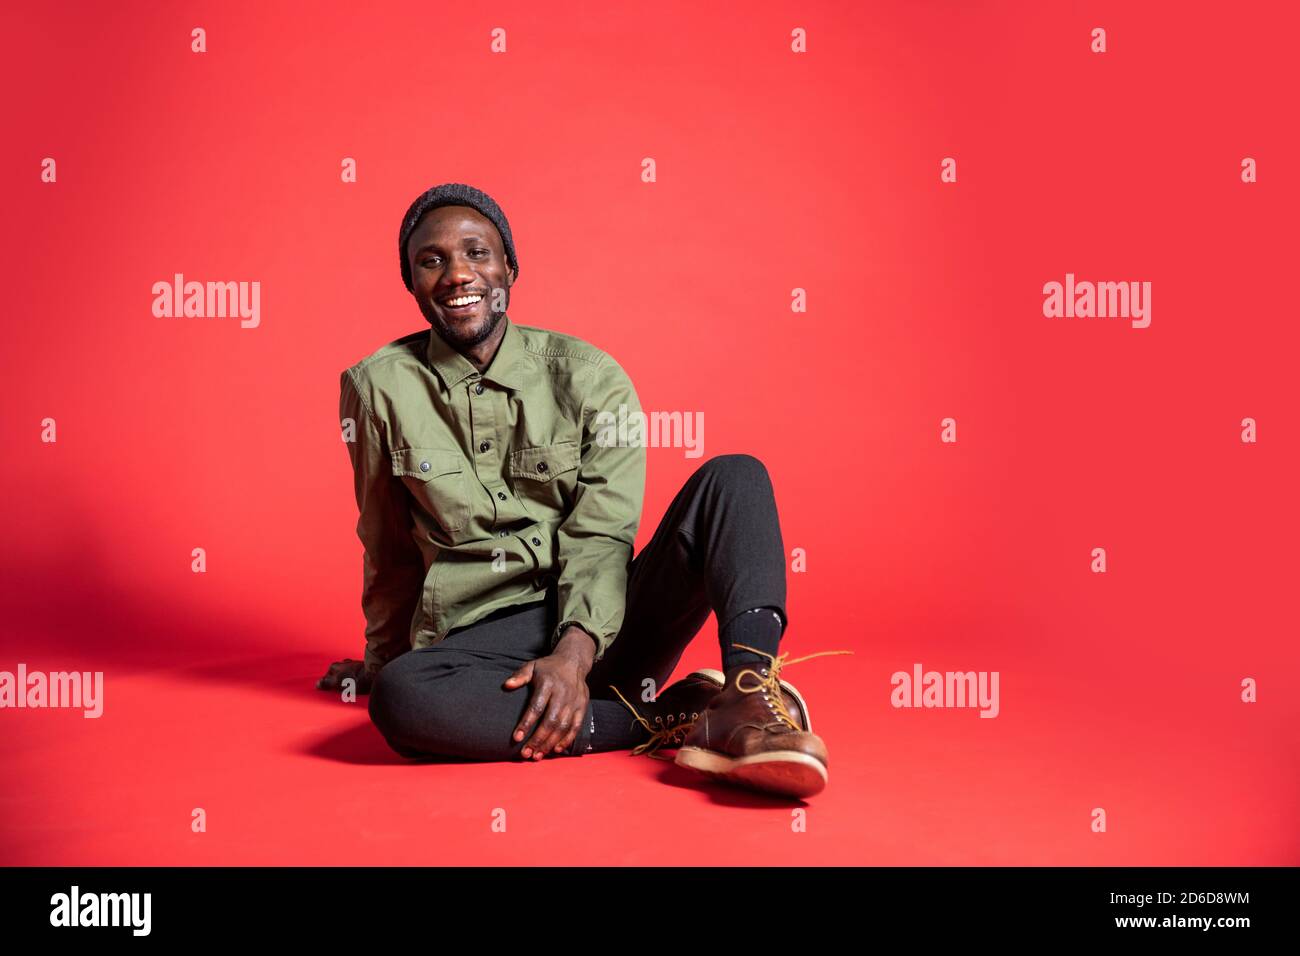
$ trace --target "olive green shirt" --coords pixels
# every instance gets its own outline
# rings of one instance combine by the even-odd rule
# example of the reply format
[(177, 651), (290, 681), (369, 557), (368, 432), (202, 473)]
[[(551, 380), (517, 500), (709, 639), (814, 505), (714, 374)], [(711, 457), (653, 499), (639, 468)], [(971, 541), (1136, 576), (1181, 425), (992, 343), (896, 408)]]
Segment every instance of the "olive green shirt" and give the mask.
[(553, 649), (566, 627), (574, 623), (594, 637), (598, 661), (618, 634), (623, 621), (628, 573), (643, 504), (646, 469), (645, 444), (620, 431), (616, 421), (639, 417), (641, 405), (629, 376), (611, 356), (575, 336), (513, 323), (504, 315), (505, 333), (487, 370), (481, 373), (431, 328), (392, 341), (341, 374), (340, 418), (352, 465), (359, 515), (356, 530), (364, 549), (361, 605), (365, 616), (365, 666), (371, 676), (400, 653), (440, 642), (452, 628), (471, 624), (496, 609), (545, 600), (548, 585), (556, 586), (560, 613), (549, 643)]

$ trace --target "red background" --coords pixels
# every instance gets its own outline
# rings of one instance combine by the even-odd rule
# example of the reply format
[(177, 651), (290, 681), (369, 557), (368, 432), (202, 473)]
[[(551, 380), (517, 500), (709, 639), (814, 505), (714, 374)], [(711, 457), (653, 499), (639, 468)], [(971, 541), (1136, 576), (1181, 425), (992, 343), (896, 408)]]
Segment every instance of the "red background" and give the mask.
[[(0, 862), (54, 864), (431, 863), (1298, 864), (1297, 777), (1295, 268), (1297, 23), (1290, 5), (813, 3), (438, 6), (137, 3), (4, 7), (5, 267), (2, 670), (104, 670), (105, 716), (58, 710), (0, 711)], [(496, 197), (510, 218), (522, 266), (509, 313), (516, 322), (573, 333), (611, 352), (631, 374), (646, 410), (704, 412), (705, 454), (754, 453), (772, 473), (787, 549), (807, 549), (807, 573), (791, 573), (787, 651), (854, 650), (789, 667), (830, 750), (830, 787), (808, 803), (808, 832), (790, 833), (790, 803), (711, 785), (674, 766), (618, 753), (524, 765), (408, 765), (389, 751), (363, 710), (312, 688), (329, 661), (362, 652), (361, 563), (348, 465), (336, 423), (338, 372), (391, 339), (427, 327), (401, 283), (394, 240), (406, 205), (429, 185), (468, 181)], [(889, 675), (912, 667), (1001, 672), (1001, 714), (891, 708)], [(1043, 318), (1042, 285), (1069, 272), (1081, 280), (1152, 281), (1152, 322)], [(261, 281), (262, 322), (153, 318), (151, 286), (179, 272), (196, 281)], [(699, 459), (653, 447), (639, 548)], [(716, 627), (710, 620), (681, 667), (717, 666)], [(341, 158), (357, 158), (359, 182), (340, 183)], [(1241, 678), (1259, 681), (1259, 703), (1240, 702)], [(808, 30), (808, 53), (789, 52), (792, 28)], [(1239, 441), (1244, 416), (1259, 422), (1258, 444)], [(507, 29), (508, 53), (489, 52), (492, 28)], [(1092, 548), (1107, 548), (1109, 572), (1090, 572)], [(192, 27), (207, 29), (208, 53), (190, 52)], [(1259, 182), (1240, 182), (1244, 156), (1259, 161)], [(207, 549), (208, 573), (191, 573), (191, 548)], [(808, 289), (808, 313), (789, 311), (793, 288)], [(1089, 52), (1094, 26), (1108, 30), (1108, 52)], [(1107, 809), (1107, 833), (1090, 832), (1092, 807)], [(39, 181), (45, 156), (58, 160), (58, 183)], [(191, 808), (207, 810), (208, 832), (190, 832)], [(958, 182), (939, 182), (945, 156), (958, 160)], [(507, 809), (508, 833), (489, 832), (495, 807)], [(57, 419), (58, 443), (40, 442), (44, 417)], [(642, 158), (657, 160), (658, 182), (640, 182)], [(957, 444), (938, 440), (947, 416), (958, 420)]]

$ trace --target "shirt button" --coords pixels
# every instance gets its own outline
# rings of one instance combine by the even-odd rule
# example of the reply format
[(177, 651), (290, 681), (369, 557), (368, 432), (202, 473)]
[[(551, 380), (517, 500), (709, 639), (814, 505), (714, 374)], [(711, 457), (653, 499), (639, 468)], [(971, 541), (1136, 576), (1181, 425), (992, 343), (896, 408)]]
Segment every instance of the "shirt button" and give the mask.
[(479, 452), (486, 452), (490, 447), (490, 441), (482, 441), (479, 446)]
[(498, 536), (503, 537), (507, 536), (508, 535), (508, 531), (504, 530), (502, 530), (498, 532)]
[(533, 544), (536, 545), (540, 545), (541, 543), (540, 539), (536, 537), (535, 537), (531, 539)]
[(475, 393), (480, 395), (484, 392), (484, 387), (482, 383), (478, 383), (475, 387)]
[(426, 460), (421, 461), (419, 467), (422, 472), (428, 472), (431, 467), (430, 463)]
[(537, 470), (540, 472), (546, 472), (548, 467), (546, 461), (540, 461), (537, 465)]
[(503, 492), (498, 492), (498, 498), (501, 500), (506, 500), (507, 498), (506, 494)]

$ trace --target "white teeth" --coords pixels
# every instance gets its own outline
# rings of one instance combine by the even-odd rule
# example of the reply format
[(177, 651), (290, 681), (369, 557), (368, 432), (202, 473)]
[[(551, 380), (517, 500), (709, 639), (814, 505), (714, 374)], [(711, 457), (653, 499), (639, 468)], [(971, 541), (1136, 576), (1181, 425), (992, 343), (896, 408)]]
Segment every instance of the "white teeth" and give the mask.
[(449, 300), (445, 300), (445, 304), (452, 307), (459, 307), (477, 302), (481, 300), (481, 296), (473, 295)]

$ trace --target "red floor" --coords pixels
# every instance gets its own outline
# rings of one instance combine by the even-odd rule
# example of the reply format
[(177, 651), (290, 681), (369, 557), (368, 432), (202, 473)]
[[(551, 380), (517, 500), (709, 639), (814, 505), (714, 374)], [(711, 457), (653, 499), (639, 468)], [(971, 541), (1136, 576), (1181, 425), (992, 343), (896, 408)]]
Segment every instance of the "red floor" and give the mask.
[[(1067, 674), (1053, 655), (1028, 653), (1002, 672), (1001, 715), (983, 720), (970, 710), (906, 711), (889, 707), (888, 676), (898, 663), (849, 630), (830, 640), (815, 639), (823, 622), (802, 619), (787, 635), (793, 654), (852, 647), (856, 655), (809, 660), (786, 671), (809, 699), (815, 726), (831, 748), (831, 785), (806, 805), (806, 833), (792, 830), (794, 804), (708, 783), (671, 764), (623, 754), (548, 760), (540, 764), (409, 764), (390, 753), (363, 711), (311, 687), (334, 648), (324, 645), (275, 654), (255, 649), (277, 629), (234, 614), (203, 611), (188, 614), (101, 588), (73, 603), (87, 612), (36, 634), (39, 600), (12, 593), (30, 630), (5, 633), (0, 668), (67, 669), (75, 659), (107, 661), (103, 717), (93, 721), (66, 709), (0, 712), (6, 786), (0, 792), (0, 864), (1153, 864), (1297, 864), (1295, 701), (1240, 705), (1211, 664), (1165, 663), (1145, 673), (1140, 652), (1129, 658), (1131, 673), (1159, 674), (1199, 704), (1177, 711), (1150, 706), (1140, 681), (1108, 674), (1103, 650)], [(957, 643), (934, 635), (921, 659), (961, 661)], [(712, 665), (712, 622), (682, 666)], [(1107, 808), (1108, 832), (1091, 833), (1089, 814), (1095, 805)], [(1057, 642), (1075, 643), (1065, 621), (1047, 623)], [(207, 832), (191, 833), (191, 811), (206, 811)], [(505, 811), (506, 833), (492, 832), (497, 808)]]

